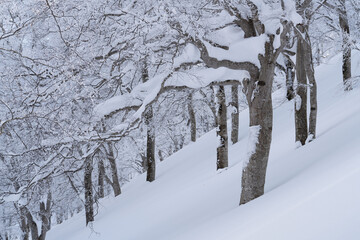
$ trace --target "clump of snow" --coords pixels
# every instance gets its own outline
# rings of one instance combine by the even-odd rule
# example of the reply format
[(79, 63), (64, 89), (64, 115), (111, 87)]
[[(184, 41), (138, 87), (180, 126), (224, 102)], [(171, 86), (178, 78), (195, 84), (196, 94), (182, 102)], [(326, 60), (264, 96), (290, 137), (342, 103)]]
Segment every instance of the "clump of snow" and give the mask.
[(3, 200), (6, 202), (15, 202), (19, 200), (21, 196), (21, 193), (17, 193), (13, 194), (10, 194), (6, 196), (3, 197)]
[(284, 11), (286, 15), (285, 18), (292, 22), (296, 27), (297, 24), (301, 24), (303, 21), (302, 17), (298, 14), (296, 10), (295, 1), (289, 1), (285, 0), (284, 3), (285, 11)]
[(200, 60), (200, 51), (192, 44), (187, 44), (183, 50), (182, 54), (181, 54), (177, 57), (174, 60), (174, 68), (178, 67), (183, 63), (191, 63), (196, 62)]
[(240, 82), (245, 78), (249, 78), (249, 74), (247, 71), (239, 70), (234, 70), (223, 67), (216, 69), (211, 68), (201, 69), (191, 69), (187, 71), (174, 73), (171, 78), (166, 81), (165, 86), (185, 86), (191, 88), (202, 88), (207, 86), (212, 83), (216, 82), (220, 82), (228, 80), (236, 80)]
[(262, 35), (254, 37), (244, 39), (237, 41), (229, 46), (229, 50), (225, 50), (221, 48), (215, 47), (208, 43), (205, 44), (211, 57), (215, 57), (219, 60), (228, 60), (236, 62), (250, 62), (254, 64), (260, 68), (260, 63), (258, 57), (259, 54), (264, 54), (265, 50), (264, 46), (266, 41), (268, 41), (268, 37), (267, 34), (262, 34)]
[(131, 106), (139, 106), (141, 105), (141, 101), (128, 94), (124, 94), (124, 95), (115, 96), (109, 99), (104, 102), (97, 105), (94, 109), (95, 114), (100, 117), (102, 117), (111, 113), (119, 109), (120, 109)]
[(296, 141), (295, 143), (295, 147), (296, 149), (302, 147), (302, 143), (300, 141)]
[(302, 100), (300, 96), (296, 94), (294, 98), (295, 103), (295, 107), (296, 111), (299, 111), (301, 107), (302, 103)]
[(309, 134), (309, 135), (306, 140), (306, 144), (307, 144), (314, 140), (314, 135), (313, 134)]
[(249, 129), (248, 141), (247, 148), (247, 157), (245, 161), (244, 162), (243, 166), (246, 167), (250, 160), (251, 156), (255, 153), (256, 149), (256, 145), (258, 144), (259, 140), (259, 136), (261, 128), (261, 126), (260, 125), (256, 125), (254, 126), (250, 126)]
[(228, 46), (238, 41), (242, 41), (240, 40), (244, 39), (244, 33), (242, 29), (238, 27), (231, 25), (214, 32), (212, 32), (207, 36), (209, 40), (210, 40), (218, 44)]

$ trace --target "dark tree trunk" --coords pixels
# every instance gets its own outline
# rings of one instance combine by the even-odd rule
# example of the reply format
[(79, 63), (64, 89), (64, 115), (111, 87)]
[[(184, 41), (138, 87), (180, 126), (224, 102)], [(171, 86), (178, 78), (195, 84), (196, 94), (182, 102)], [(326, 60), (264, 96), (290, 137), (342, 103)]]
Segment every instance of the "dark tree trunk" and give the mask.
[(22, 240), (29, 240), (29, 229), (26, 219), (26, 213), (24, 209), (25, 208), (20, 208), (20, 225), (21, 223), (20, 227), (22, 231)]
[[(121, 194), (121, 189), (119, 180), (118, 175), (116, 160), (116, 157), (114, 153), (113, 147), (113, 143), (109, 142), (105, 142), (107, 143), (104, 143), (103, 148), (105, 152), (106, 157), (108, 160), (110, 165), (111, 175), (111, 180), (107, 177), (105, 171), (104, 163), (101, 159), (99, 162), (98, 169), (99, 167), (98, 188), (99, 186), (98, 193), (99, 198), (104, 198), (104, 180), (105, 180), (112, 186), (114, 193), (115, 197)], [(105, 124), (103, 120), (102, 123), (103, 130), (105, 133)]]
[(347, 14), (345, 3), (345, 0), (339, 0), (340, 5), (339, 14), (339, 23), (341, 28), (342, 36), (342, 40), (343, 60), (342, 64), (343, 80), (345, 92), (346, 91), (352, 90), (351, 82), (351, 49), (349, 41), (350, 41), (349, 36), (350, 38), (350, 31)]
[(308, 136), (307, 117), (307, 80), (305, 64), (306, 63), (305, 54), (305, 44), (303, 39), (299, 36), (298, 40), (296, 58), (296, 73), (297, 81), (295, 101), (295, 122), (296, 142), (300, 142), (303, 146), (304, 145)]
[(196, 142), (196, 122), (195, 113), (192, 104), (192, 93), (190, 93), (188, 97), (188, 109), (190, 124), (191, 140), (192, 142)]
[(305, 44), (305, 57), (306, 63), (305, 61), (306, 74), (309, 82), (310, 88), (310, 106), (309, 127), (309, 139), (311, 142), (311, 140), (316, 138), (316, 134), (317, 112), (317, 86), (315, 76), (313, 63), (312, 50), (310, 42), (310, 37), (306, 34), (307, 36)]
[[(305, 19), (305, 23), (297, 26), (297, 31), (296, 31), (298, 40), (296, 64), (296, 73), (298, 84), (297, 93), (301, 100), (301, 108), (295, 109), (296, 137), (296, 141), (300, 141), (303, 146), (306, 142), (306, 140), (310, 141), (316, 137), (317, 106), (317, 86), (314, 72), (312, 50), (311, 41), (308, 33), (309, 23), (312, 16), (307, 9), (311, 9), (314, 3), (311, 1), (297, 2), (297, 12)], [(307, 132), (308, 125), (307, 124), (307, 82), (310, 89), (310, 106), (309, 127), (309, 131)], [(324, 4), (328, 4), (325, 1)]]
[(145, 111), (145, 120), (147, 128), (147, 145), (146, 149), (147, 175), (146, 181), (147, 181), (151, 182), (155, 180), (155, 173), (156, 169), (155, 160), (155, 131), (153, 121), (153, 111), (152, 106), (147, 106), (147, 108)]
[(36, 223), (33, 219), (33, 217), (29, 210), (25, 207), (23, 208), (25, 208), (26, 216), (28, 224), (28, 225), (30, 229), (32, 240), (37, 240), (38, 238), (38, 228)]
[(86, 226), (87, 226), (89, 222), (93, 222), (94, 220), (93, 201), (92, 182), (92, 177), (93, 165), (91, 157), (86, 157), (85, 162), (84, 179), (85, 199), (85, 208), (86, 222)]
[(102, 159), (99, 159), (98, 166), (98, 190), (97, 195), (98, 199), (104, 198), (104, 188), (105, 170), (104, 163)]
[(216, 103), (215, 99), (216, 99), (215, 95), (215, 91), (213, 86), (210, 87), (211, 91), (211, 95), (209, 105), (209, 107), (212, 113), (213, 113), (214, 119), (213, 125), (212, 125), (214, 128), (218, 126), (218, 119), (217, 114)]
[(41, 230), (41, 234), (38, 239), (41, 240), (45, 240), (46, 238), (46, 233), (50, 230), (51, 226), (51, 205), (52, 197), (51, 192), (48, 192), (48, 194), (46, 204), (43, 202), (40, 203), (40, 213), (42, 224)]
[[(155, 132), (153, 120), (153, 109), (150, 105), (146, 107), (144, 114), (145, 122), (147, 129), (147, 136), (146, 157), (146, 161), (144, 165), (146, 166), (147, 176), (146, 181), (147, 181), (151, 182), (155, 180), (155, 173), (156, 169), (155, 160)], [(143, 62), (142, 75), (142, 82), (144, 83), (148, 81), (149, 77), (147, 66), (146, 57)]]
[(227, 111), (225, 93), (224, 86), (220, 85), (218, 88), (217, 95), (216, 93), (218, 107), (217, 120), (218, 124), (217, 133), (218, 136), (220, 141), (219, 145), (217, 149), (217, 169), (222, 169), (228, 167), (228, 144), (227, 123)]
[(287, 94), (287, 98), (289, 101), (293, 99), (295, 94), (294, 92), (293, 85), (295, 76), (294, 67), (290, 60), (286, 59), (285, 61), (286, 69), (286, 80)]
[(107, 151), (107, 157), (110, 164), (111, 174), (112, 180), (110, 185), (112, 186), (114, 193), (115, 197), (121, 194), (121, 189), (118, 174), (117, 168), (116, 159), (113, 149), (113, 147), (111, 143), (107, 143), (107, 148), (106, 153)]
[[(21, 238), (23, 239), (21, 240), (29, 240), (29, 232), (30, 232), (28, 223), (27, 222), (27, 208), (22, 206), (20, 206), (16, 203), (14, 203), (14, 207), (19, 211), (20, 217), (20, 228), (22, 232)], [(18, 192), (20, 188), (19, 182), (13, 181), (13, 185), (16, 193), (17, 192)]]
[(238, 142), (239, 126), (239, 104), (238, 89), (238, 85), (233, 85), (231, 86), (232, 100), (230, 104), (232, 107), (231, 118), (232, 122), (231, 137), (232, 144), (234, 144)]
[[(250, 134), (252, 134), (251, 139), (256, 140), (251, 144), (255, 144), (254, 149), (250, 154), (248, 161), (244, 167), (242, 175), (242, 189), (240, 201), (240, 204), (244, 204), (264, 194), (265, 177), (272, 137), (273, 114), (272, 101), (272, 96), (271, 96), (274, 72), (275, 64), (273, 53), (272, 41), (265, 44), (265, 56), (260, 58), (261, 68), (259, 78), (250, 80), (250, 86), (246, 86), (247, 99), (249, 104), (250, 120)], [(250, 88), (254, 90), (249, 91)]]

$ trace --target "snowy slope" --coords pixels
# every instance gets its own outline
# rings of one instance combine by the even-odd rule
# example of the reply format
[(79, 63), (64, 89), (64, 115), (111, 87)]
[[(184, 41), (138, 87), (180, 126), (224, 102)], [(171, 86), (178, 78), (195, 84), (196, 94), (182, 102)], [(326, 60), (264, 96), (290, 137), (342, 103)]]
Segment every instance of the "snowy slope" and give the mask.
[[(83, 227), (85, 222), (83, 213), (52, 229), (48, 234), (48, 240), (83, 240), (87, 239), (116, 240), (193, 240), (271, 239), (275, 240), (334, 239), (360, 239), (360, 130), (360, 87), (348, 93), (342, 93), (340, 55), (316, 69), (318, 84), (318, 135), (316, 140), (303, 147), (297, 148), (294, 142), (294, 121), (293, 102), (282, 104), (274, 110), (273, 140), (268, 169), (265, 195), (243, 206), (238, 206), (240, 194), (242, 162), (246, 155), (248, 128), (248, 114), (246, 110), (240, 114), (240, 140), (238, 144), (231, 146), (229, 156), (230, 168), (216, 172), (216, 151), (217, 141), (214, 130), (201, 138), (196, 143), (191, 144), (158, 165), (156, 182), (150, 183), (145, 182), (145, 175), (140, 176), (125, 186), (122, 195), (116, 198), (109, 198), (102, 201), (93, 229)], [(360, 53), (355, 53), (353, 66), (354, 74), (360, 75)], [(274, 102), (282, 100), (284, 93), (276, 92), (274, 96)]]

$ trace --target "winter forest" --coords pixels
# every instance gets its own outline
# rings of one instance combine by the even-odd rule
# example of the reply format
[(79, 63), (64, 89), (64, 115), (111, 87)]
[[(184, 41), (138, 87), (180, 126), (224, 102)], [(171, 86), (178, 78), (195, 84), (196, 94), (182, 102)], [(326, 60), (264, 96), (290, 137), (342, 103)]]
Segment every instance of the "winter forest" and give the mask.
[(0, 0), (0, 240), (70, 240), (103, 239), (146, 240), (317, 239), (360, 239), (360, 187), (360, 129), (360, 0), (87, 0)]

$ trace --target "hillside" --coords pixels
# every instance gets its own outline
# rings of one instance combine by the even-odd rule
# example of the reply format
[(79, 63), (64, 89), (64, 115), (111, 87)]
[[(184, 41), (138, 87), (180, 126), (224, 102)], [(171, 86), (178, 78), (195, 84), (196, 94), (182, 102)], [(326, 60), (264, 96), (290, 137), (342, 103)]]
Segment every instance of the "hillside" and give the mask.
[[(193, 144), (187, 146), (158, 165), (156, 182), (147, 183), (143, 174), (123, 187), (123, 193), (117, 198), (109, 198), (102, 201), (92, 229), (85, 227), (84, 213), (79, 214), (62, 224), (54, 227), (48, 234), (48, 240), (81, 240), (90, 239), (113, 240), (117, 239), (132, 240), (192, 240), (272, 239), (276, 240), (333, 239), (359, 239), (360, 231), (358, 224), (360, 220), (360, 141), (360, 90), (359, 86), (349, 93), (342, 92), (341, 59), (338, 55), (327, 63), (316, 68), (316, 76), (318, 83), (318, 127), (316, 140), (300, 148), (294, 143), (294, 103), (283, 101), (284, 94), (283, 90), (274, 93), (274, 120), (273, 139), (268, 168), (265, 195), (245, 205), (239, 206), (242, 165), (247, 153), (248, 123), (248, 113), (245, 109), (240, 115), (240, 142), (230, 147), (229, 158), (230, 167), (221, 171), (216, 171), (216, 147), (218, 143), (214, 131), (209, 132)], [(360, 75), (360, 55), (357, 51), (353, 58), (354, 75)]]

